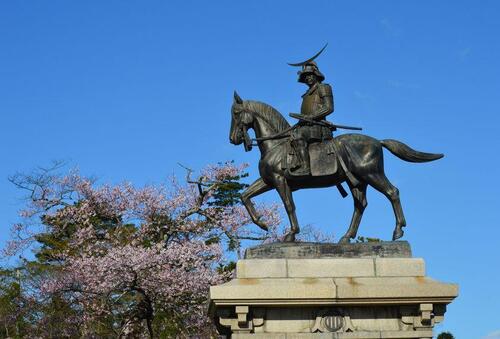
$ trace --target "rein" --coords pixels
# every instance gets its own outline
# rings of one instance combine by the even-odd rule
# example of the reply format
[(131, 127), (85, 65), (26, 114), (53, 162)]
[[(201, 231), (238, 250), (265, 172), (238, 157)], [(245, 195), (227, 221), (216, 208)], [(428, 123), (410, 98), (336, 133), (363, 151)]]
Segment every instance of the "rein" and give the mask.
[(291, 126), (284, 130), (276, 134), (266, 137), (257, 138), (253, 138), (252, 141), (261, 142), (259, 141), (273, 140), (285, 138), (290, 136), (288, 133), (298, 127), (295, 125), (293, 126)]
[[(248, 132), (244, 131), (245, 135), (244, 138), (245, 148), (248, 152), (248, 146), (258, 146), (258, 143), (263, 141), (272, 140), (282, 139), (290, 136), (289, 132), (290, 132), (298, 127), (299, 126), (295, 125), (289, 127), (282, 131), (276, 134), (270, 136), (257, 138), (251, 138), (248, 136)], [(251, 110), (246, 109), (248, 110), (246, 111), (253, 114), (258, 114), (258, 112)]]

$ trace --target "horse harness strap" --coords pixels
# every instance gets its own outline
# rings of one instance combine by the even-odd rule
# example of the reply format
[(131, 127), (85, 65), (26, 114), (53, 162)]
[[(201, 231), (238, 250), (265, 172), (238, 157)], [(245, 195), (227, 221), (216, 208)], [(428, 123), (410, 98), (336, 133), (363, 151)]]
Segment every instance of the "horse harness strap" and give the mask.
[[(334, 150), (337, 155), (338, 160), (340, 164), (348, 179), (352, 186), (358, 186), (359, 184), (359, 180), (354, 177), (354, 176), (349, 170), (342, 156), (346, 153), (340, 151), (341, 149), (340, 145), (337, 140), (337, 139), (334, 138), (332, 143), (330, 144), (333, 146)], [(342, 192), (341, 193), (343, 196)]]

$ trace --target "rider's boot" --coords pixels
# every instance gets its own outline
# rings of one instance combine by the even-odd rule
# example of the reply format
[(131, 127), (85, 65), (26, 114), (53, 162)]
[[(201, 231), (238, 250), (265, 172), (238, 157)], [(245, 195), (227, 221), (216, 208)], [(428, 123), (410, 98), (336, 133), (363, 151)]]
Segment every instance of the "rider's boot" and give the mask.
[(307, 143), (303, 140), (297, 140), (295, 143), (295, 150), (300, 162), (300, 167), (292, 172), (295, 175), (299, 175), (301, 176), (310, 175), (310, 163), (308, 147)]

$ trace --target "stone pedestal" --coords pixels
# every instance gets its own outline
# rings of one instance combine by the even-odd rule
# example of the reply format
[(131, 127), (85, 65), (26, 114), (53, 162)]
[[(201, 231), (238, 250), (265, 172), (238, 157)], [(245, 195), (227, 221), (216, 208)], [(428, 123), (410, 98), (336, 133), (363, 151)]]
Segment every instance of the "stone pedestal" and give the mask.
[(425, 276), (425, 264), (423, 258), (411, 258), (411, 251), (407, 242), (382, 242), (341, 245), (306, 243), (264, 245), (247, 250), (244, 260), (238, 260), (235, 280), (210, 288), (210, 313), (220, 333), (232, 338), (380, 338), (432, 338), (434, 325), (443, 321), (446, 307), (458, 294), (458, 285), (442, 283)]

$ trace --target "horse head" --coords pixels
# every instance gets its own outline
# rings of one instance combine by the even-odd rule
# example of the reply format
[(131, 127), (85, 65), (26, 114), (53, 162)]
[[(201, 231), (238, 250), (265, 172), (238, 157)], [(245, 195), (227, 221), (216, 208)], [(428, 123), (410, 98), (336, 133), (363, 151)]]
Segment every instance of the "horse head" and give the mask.
[(235, 145), (239, 145), (244, 142), (245, 151), (250, 151), (252, 148), (252, 142), (250, 137), (248, 134), (248, 129), (253, 127), (253, 115), (246, 109), (243, 101), (235, 90), (233, 104), (231, 108), (231, 125), (229, 138), (231, 143)]

